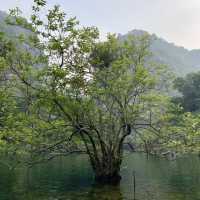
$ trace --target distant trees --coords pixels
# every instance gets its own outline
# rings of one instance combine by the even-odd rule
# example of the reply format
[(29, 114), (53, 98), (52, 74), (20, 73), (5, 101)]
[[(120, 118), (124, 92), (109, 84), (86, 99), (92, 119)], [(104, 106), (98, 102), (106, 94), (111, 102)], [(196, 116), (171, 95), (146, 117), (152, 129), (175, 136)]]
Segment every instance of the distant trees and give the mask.
[(184, 110), (190, 112), (196, 112), (200, 111), (200, 72), (196, 72), (198, 73), (191, 73), (185, 76), (187, 77), (183, 78), (178, 78), (176, 79), (174, 84), (176, 89), (180, 92), (181, 96), (179, 97), (174, 98), (174, 100), (176, 103), (180, 103), (181, 106), (183, 106)]
[(179, 97), (174, 98), (173, 101), (181, 106), (182, 106), (182, 114), (179, 115), (179, 119), (177, 123), (177, 127), (180, 127), (177, 129), (181, 130), (181, 140), (179, 140), (180, 143), (183, 150), (187, 152), (200, 152), (200, 113), (199, 115), (200, 107), (200, 72), (195, 72), (197, 73), (191, 73), (187, 75), (183, 78), (178, 78), (176, 79), (174, 84), (176, 89), (180, 92), (181, 96)]

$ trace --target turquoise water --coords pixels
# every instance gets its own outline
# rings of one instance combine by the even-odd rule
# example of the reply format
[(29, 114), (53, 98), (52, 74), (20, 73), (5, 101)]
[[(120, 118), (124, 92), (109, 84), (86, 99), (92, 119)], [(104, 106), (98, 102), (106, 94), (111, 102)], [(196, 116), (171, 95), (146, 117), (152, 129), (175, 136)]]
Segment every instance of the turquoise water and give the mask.
[(121, 184), (118, 186), (105, 186), (95, 185), (93, 179), (93, 174), (86, 156), (80, 155), (63, 158), (58, 158), (48, 163), (36, 166), (31, 169), (21, 168), (11, 172), (6, 166), (0, 165), (0, 200), (96, 200), (129, 200), (133, 199), (133, 170), (136, 174), (136, 200), (200, 200), (200, 159), (195, 156), (189, 156), (172, 161), (151, 157), (147, 160), (144, 154), (133, 153), (125, 155), (121, 172), (122, 178)]

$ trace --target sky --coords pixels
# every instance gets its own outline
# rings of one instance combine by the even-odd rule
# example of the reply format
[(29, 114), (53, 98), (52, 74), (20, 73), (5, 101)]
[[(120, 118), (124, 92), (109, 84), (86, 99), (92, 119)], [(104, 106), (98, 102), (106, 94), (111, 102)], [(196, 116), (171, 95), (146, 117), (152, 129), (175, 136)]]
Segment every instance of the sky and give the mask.
[[(172, 42), (179, 46), (182, 46), (188, 49), (200, 49), (200, 0), (47, 0), (49, 8), (50, 7), (55, 4), (60, 4), (63, 10), (71, 16), (76, 16), (82, 25), (89, 26), (97, 26), (104, 37), (108, 32), (113, 33), (119, 33), (124, 34), (134, 29), (140, 29), (148, 31), (150, 33), (154, 33), (158, 36), (163, 38), (170, 42)], [(9, 9), (17, 6), (21, 8), (26, 16), (30, 15), (31, 5), (33, 0), (0, 0), (0, 10), (8, 11)]]

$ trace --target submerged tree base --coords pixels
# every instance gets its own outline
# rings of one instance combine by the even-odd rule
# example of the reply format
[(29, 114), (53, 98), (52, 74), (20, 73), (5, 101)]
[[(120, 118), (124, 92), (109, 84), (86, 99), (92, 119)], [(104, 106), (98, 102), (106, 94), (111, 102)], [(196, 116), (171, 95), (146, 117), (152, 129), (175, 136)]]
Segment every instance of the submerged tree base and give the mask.
[(114, 185), (118, 185), (120, 183), (121, 177), (119, 174), (114, 174), (116, 175), (107, 175), (95, 176), (95, 181), (100, 184), (105, 184)]

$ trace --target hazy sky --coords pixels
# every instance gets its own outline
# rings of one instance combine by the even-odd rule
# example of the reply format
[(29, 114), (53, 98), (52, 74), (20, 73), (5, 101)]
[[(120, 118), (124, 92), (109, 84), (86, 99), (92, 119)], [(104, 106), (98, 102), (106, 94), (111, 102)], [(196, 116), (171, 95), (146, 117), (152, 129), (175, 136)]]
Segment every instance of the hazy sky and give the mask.
[[(48, 0), (49, 6), (55, 4), (60, 4), (64, 10), (72, 16), (77, 16), (77, 17), (83, 25), (96, 25), (101, 31), (104, 34), (108, 32), (125, 33), (134, 29), (143, 29), (151, 33), (154, 33), (170, 42), (173, 42), (178, 45), (183, 46), (189, 49), (200, 48), (200, 0)], [(12, 7), (19, 6), (24, 10), (26, 15), (29, 13), (32, 0), (1, 0), (0, 9), (3, 10), (7, 10)]]

